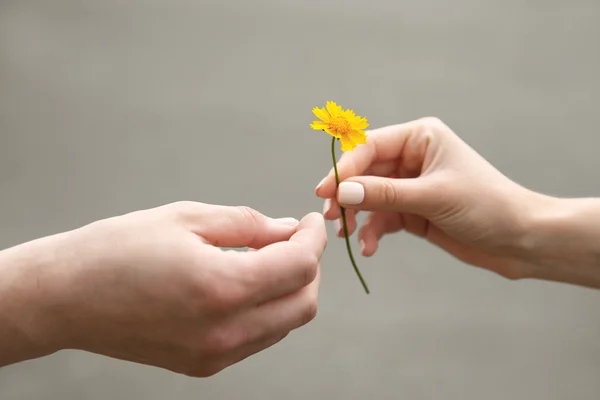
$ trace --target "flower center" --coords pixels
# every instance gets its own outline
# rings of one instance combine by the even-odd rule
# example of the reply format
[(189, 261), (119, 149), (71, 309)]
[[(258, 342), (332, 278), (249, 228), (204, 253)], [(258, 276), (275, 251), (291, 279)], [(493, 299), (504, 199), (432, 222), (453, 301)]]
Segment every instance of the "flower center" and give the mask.
[(331, 119), (329, 123), (332, 130), (342, 135), (347, 134), (352, 130), (352, 128), (350, 124), (345, 117), (336, 116)]

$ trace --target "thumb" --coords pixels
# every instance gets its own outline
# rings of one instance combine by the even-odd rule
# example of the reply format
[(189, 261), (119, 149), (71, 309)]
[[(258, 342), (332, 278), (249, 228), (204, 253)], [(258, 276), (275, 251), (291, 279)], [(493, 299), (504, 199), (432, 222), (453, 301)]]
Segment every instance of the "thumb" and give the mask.
[(237, 207), (210, 205), (199, 205), (192, 218), (193, 232), (200, 236), (213, 246), (226, 247), (247, 247), (258, 249), (270, 244), (287, 240), (294, 234), (299, 222), (293, 218), (272, 219), (249, 207)]
[(389, 211), (404, 212), (417, 215), (426, 216), (432, 212), (440, 199), (439, 194), (435, 194), (427, 180), (423, 178), (400, 179), (368, 176), (354, 177), (340, 183), (337, 195), (339, 204), (345, 208), (372, 211)]

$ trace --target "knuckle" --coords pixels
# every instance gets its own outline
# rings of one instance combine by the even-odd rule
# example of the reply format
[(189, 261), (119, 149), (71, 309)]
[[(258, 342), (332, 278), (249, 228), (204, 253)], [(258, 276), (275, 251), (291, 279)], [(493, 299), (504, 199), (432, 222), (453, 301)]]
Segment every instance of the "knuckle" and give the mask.
[(191, 201), (177, 201), (166, 206), (166, 211), (170, 214), (171, 218), (174, 218), (178, 220), (186, 220), (193, 216), (203, 212), (202, 206), (206, 206), (204, 204)]
[(254, 224), (258, 224), (261, 220), (262, 214), (261, 214), (257, 211), (249, 207), (245, 206), (237, 206), (236, 209), (237, 209), (239, 213), (241, 213), (243, 218), (250, 223)]
[(423, 128), (430, 130), (438, 128), (446, 126), (445, 125), (445, 124), (440, 118), (432, 116), (428, 116), (420, 119)]
[(170, 207), (175, 213), (180, 214), (186, 214), (194, 207), (198, 204), (191, 201), (178, 201), (173, 203), (172, 204), (171, 202)]
[(436, 137), (446, 137), (454, 135), (453, 131), (439, 118), (435, 117), (425, 117), (420, 119), (419, 134), (421, 136), (426, 140), (431, 141)]
[(287, 253), (294, 267), (294, 269), (299, 275), (300, 273), (304, 287), (309, 284), (316, 278), (319, 263), (319, 259), (312, 249), (309, 249), (301, 245), (297, 245)]
[(319, 266), (319, 260), (316, 255), (309, 252), (301, 252), (303, 258), (302, 263), (303, 279), (304, 285), (308, 285), (314, 281), (317, 275)]
[(397, 188), (393, 184), (391, 180), (385, 179), (382, 183), (380, 190), (381, 190), (381, 197), (386, 205), (395, 205), (399, 200), (399, 196), (397, 192)]
[(243, 330), (241, 331), (220, 327), (212, 330), (205, 336), (200, 352), (205, 357), (213, 357), (217, 358), (234, 351), (245, 343), (245, 335)]
[(318, 296), (315, 294), (311, 294), (307, 296), (305, 307), (303, 311), (302, 318), (301, 326), (308, 324), (316, 318), (318, 311)]

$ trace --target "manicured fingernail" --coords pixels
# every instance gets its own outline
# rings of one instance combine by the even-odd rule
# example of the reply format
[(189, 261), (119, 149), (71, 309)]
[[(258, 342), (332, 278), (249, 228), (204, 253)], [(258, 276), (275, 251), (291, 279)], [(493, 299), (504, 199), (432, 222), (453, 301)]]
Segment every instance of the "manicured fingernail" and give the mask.
[(334, 222), (334, 226), (336, 233), (337, 234), (339, 235), (341, 233), (342, 227), (341, 221), (338, 219), (337, 218)]
[(299, 222), (297, 219), (293, 218), (278, 218), (280, 219), (276, 219), (275, 221), (281, 224), (292, 226), (296, 226), (300, 223)]
[(361, 239), (359, 243), (360, 247), (361, 253), (364, 253), (365, 247), (366, 249), (366, 245), (364, 241), (364, 240)]
[(315, 191), (318, 191), (322, 186), (327, 178), (323, 178), (317, 186), (316, 185)]
[(326, 199), (324, 202), (323, 209), (323, 215), (324, 215), (328, 212), (331, 207), (331, 201), (330, 199)]
[(364, 199), (365, 195), (364, 188), (360, 183), (354, 182), (343, 182), (339, 184), (338, 195), (338, 201), (343, 204), (352, 205), (357, 205), (362, 203)]

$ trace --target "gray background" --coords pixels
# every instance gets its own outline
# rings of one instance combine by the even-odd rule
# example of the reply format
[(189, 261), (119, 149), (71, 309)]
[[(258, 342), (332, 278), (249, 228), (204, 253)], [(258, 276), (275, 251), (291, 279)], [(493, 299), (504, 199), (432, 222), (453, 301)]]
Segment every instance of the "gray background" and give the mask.
[[(326, 0), (194, 1), (174, 0), (0, 0), (0, 247), (4, 247), (88, 223), (96, 219), (179, 200), (248, 205), (272, 216), (300, 216), (322, 208), (313, 188), (330, 167), (328, 136), (309, 130), (312, 107), (331, 99), (360, 112), (376, 127), (431, 115), (441, 117), (474, 147), (511, 178), (538, 191), (565, 196), (598, 195), (599, 139), (600, 2), (590, 0), (484, 1)], [(87, 354), (66, 352), (0, 370), (0, 399), (330, 399), (596, 399), (600, 397), (600, 292), (545, 282), (509, 282), (490, 273), (461, 264), (437, 249), (405, 234), (389, 239), (374, 259), (358, 258), (374, 294), (364, 296), (344, 252), (343, 241), (332, 239), (323, 261), (324, 276), (318, 319), (277, 346), (204, 381), (160, 370)]]

